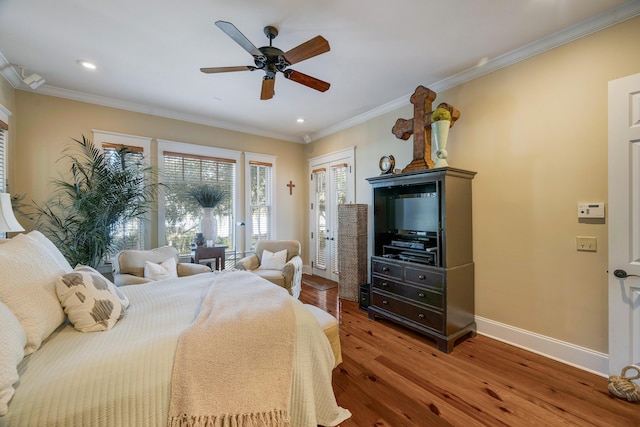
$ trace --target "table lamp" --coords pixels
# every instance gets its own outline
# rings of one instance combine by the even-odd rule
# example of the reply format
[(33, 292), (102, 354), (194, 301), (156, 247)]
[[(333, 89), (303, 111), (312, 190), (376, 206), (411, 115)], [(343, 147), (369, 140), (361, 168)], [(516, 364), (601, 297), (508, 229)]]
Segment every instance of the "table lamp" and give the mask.
[(25, 231), (24, 229), (17, 220), (14, 215), (11, 202), (11, 198), (9, 193), (0, 193), (0, 232), (18, 232)]

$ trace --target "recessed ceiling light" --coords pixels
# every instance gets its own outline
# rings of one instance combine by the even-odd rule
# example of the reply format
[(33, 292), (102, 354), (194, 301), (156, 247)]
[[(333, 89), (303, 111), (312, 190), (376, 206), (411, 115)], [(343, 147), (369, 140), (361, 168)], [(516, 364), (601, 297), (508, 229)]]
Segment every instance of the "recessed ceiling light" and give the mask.
[(88, 69), (94, 70), (97, 68), (96, 65), (88, 61), (84, 60), (78, 60), (77, 63), (82, 66)]
[(304, 118), (299, 118), (295, 121), (297, 121), (297, 123), (304, 123), (305, 119), (304, 121)]

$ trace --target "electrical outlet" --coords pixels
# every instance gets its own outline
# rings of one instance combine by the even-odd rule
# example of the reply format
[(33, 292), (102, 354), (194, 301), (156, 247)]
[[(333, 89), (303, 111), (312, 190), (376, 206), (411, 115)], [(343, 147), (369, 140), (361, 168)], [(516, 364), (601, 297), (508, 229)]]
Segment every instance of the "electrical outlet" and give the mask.
[(596, 237), (576, 236), (576, 249), (579, 251), (590, 251), (597, 252), (597, 241)]

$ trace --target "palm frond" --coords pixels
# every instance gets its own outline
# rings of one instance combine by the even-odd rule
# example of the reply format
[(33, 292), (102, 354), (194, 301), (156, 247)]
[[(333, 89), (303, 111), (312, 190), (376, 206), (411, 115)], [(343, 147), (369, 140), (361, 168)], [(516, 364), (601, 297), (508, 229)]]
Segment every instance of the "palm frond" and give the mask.
[(129, 161), (126, 148), (116, 150), (107, 155), (83, 135), (81, 140), (73, 139), (76, 144), (66, 148), (61, 159), (69, 163), (69, 176), (53, 180), (55, 190), (51, 199), (41, 206), (34, 204), (37, 228), (50, 238), (61, 250), (71, 265), (82, 264), (97, 267), (105, 255), (111, 249), (113, 232), (116, 225), (125, 221), (142, 217), (149, 211), (157, 195), (159, 185), (154, 178), (156, 173), (152, 168), (143, 166), (139, 161)]

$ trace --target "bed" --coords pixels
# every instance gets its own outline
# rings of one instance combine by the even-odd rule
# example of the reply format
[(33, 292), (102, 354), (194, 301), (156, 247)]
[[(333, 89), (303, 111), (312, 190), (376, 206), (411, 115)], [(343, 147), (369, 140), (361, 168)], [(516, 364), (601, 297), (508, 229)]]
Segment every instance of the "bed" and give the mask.
[[(223, 310), (240, 305), (249, 308), (263, 302), (262, 298), (252, 301), (246, 297), (263, 288), (272, 293), (278, 287), (248, 272), (234, 271), (209, 273), (117, 288), (115, 298), (128, 302), (120, 318), (106, 330), (94, 332), (79, 332), (71, 321), (72, 311), (64, 312), (62, 322), (49, 333), (41, 325), (35, 339), (35, 349), (21, 333), (15, 319), (26, 329), (34, 329), (31, 317), (59, 316), (51, 300), (52, 285), (57, 298), (54, 281), (73, 272), (54, 246), (38, 232), (30, 232), (0, 246), (0, 302), (0, 316), (4, 321), (0, 338), (11, 344), (17, 339), (18, 345), (25, 341), (23, 354), (17, 351), (9, 358), (10, 346), (3, 345), (0, 351), (0, 400), (5, 399), (5, 414), (0, 417), (0, 427), (43, 426), (165, 426), (170, 424), (169, 407), (173, 408), (176, 381), (184, 376), (174, 365), (186, 334), (202, 317), (208, 302)], [(337, 405), (331, 384), (334, 357), (329, 342), (315, 319), (301, 303), (287, 295), (286, 303), (294, 317), (290, 377), (284, 377), (291, 386), (274, 388), (269, 384), (254, 384), (251, 393), (266, 396), (279, 393), (287, 397), (286, 419), (290, 426), (335, 426), (350, 416), (349, 411)], [(231, 401), (246, 396), (230, 379), (237, 370), (246, 381), (248, 375), (262, 378), (261, 372), (251, 372), (253, 365), (245, 360), (254, 359), (259, 367), (257, 353), (280, 354), (273, 347), (256, 352), (256, 339), (232, 338), (222, 342), (207, 339), (198, 357), (204, 366), (227, 366), (214, 363), (224, 353), (237, 356), (237, 366), (195, 375), (208, 378), (202, 393), (187, 396), (189, 400), (208, 399), (208, 393), (227, 396)], [(33, 306), (37, 301), (37, 307), (51, 306), (49, 314), (33, 313)], [(37, 291), (25, 291), (36, 278), (42, 284)], [(175, 416), (171, 425), (197, 425), (198, 422), (176, 421)], [(248, 327), (262, 329), (267, 322), (262, 321)], [(266, 362), (280, 367), (279, 361), (264, 357)], [(7, 322), (7, 306), (16, 318)], [(234, 317), (248, 318), (246, 310)], [(28, 310), (22, 310), (20, 304), (32, 305)], [(11, 360), (18, 362), (12, 372)], [(23, 289), (17, 299), (15, 289)], [(10, 335), (11, 324), (17, 337)], [(108, 326), (108, 322), (101, 318), (100, 323)], [(55, 277), (41, 271), (55, 272)]]

